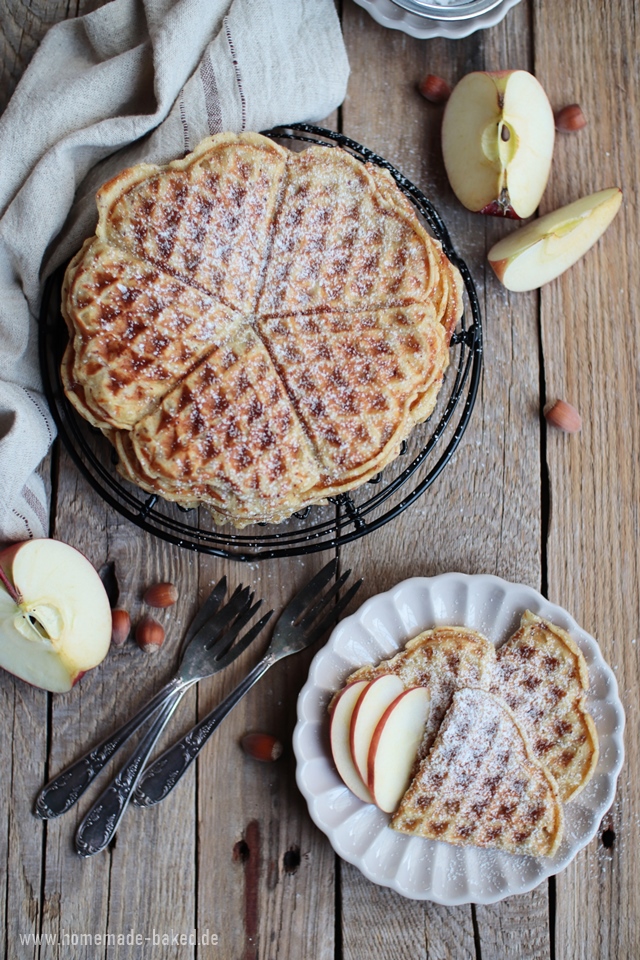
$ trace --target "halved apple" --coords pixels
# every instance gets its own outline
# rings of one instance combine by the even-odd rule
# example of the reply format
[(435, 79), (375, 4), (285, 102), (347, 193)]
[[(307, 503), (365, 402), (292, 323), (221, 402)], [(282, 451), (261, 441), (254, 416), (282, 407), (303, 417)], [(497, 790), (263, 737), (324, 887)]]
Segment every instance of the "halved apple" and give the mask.
[(352, 759), (350, 744), (350, 731), (352, 716), (358, 700), (361, 694), (368, 684), (365, 679), (348, 685), (341, 693), (335, 704), (331, 717), (330, 726), (330, 740), (332, 753), (336, 769), (346, 785), (357, 797), (367, 803), (373, 803), (371, 795), (359, 774)]
[(513, 291), (526, 291), (536, 289), (554, 279), (580, 259), (605, 231), (616, 215), (620, 207), (622, 198), (621, 190), (615, 187), (592, 194), (550, 213), (511, 233), (493, 246), (488, 255), (489, 261), (496, 275), (506, 288)]
[(399, 677), (393, 674), (387, 674), (378, 677), (368, 683), (358, 699), (353, 712), (350, 727), (350, 745), (351, 755), (355, 766), (362, 780), (366, 785), (368, 773), (368, 755), (372, 738), (379, 721), (389, 705), (401, 694), (404, 688), (403, 684)]
[(0, 553), (0, 666), (31, 684), (53, 692), (68, 692), (86, 671), (98, 665), (104, 658), (109, 648), (111, 636), (111, 609), (102, 581), (89, 561), (75, 549), (59, 541), (48, 539), (37, 539), (13, 545)]
[(376, 805), (385, 812), (393, 814), (407, 789), (425, 731), (430, 708), (430, 695), (425, 687), (416, 687), (405, 691), (390, 704), (378, 723), (372, 737), (368, 757), (368, 786)]
[(536, 210), (547, 183), (551, 164), (555, 135), (554, 115), (545, 92), (535, 77), (525, 70), (495, 72), (474, 72), (467, 75), (456, 85), (447, 103), (442, 123), (442, 151), (447, 174), (453, 191), (466, 208), (476, 212), (519, 219), (528, 217)]

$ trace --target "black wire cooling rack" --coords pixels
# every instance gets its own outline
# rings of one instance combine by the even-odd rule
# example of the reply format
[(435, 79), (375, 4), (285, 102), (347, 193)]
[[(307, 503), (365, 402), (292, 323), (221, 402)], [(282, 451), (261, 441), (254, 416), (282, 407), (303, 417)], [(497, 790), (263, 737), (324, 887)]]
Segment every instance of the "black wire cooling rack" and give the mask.
[(204, 508), (187, 510), (145, 492), (124, 480), (116, 471), (117, 456), (107, 440), (76, 413), (64, 395), (59, 366), (67, 340), (66, 328), (59, 309), (63, 269), (52, 276), (45, 287), (40, 319), (40, 357), (44, 388), (61, 438), (78, 468), (98, 494), (113, 508), (141, 528), (169, 542), (194, 551), (245, 561), (306, 554), (343, 545), (382, 527), (409, 507), (434, 482), (451, 458), (469, 422), (480, 380), (482, 361), (482, 335), (481, 314), (475, 287), (467, 266), (454, 249), (445, 224), (430, 201), (412, 183), (384, 159), (344, 135), (307, 124), (298, 124), (269, 130), (266, 134), (293, 147), (311, 144), (343, 148), (363, 162), (374, 163), (388, 170), (462, 275), (466, 291), (464, 315), (451, 340), (450, 362), (435, 410), (427, 422), (417, 426), (404, 444), (400, 456), (360, 488), (330, 499), (327, 504), (307, 508), (281, 524), (256, 524), (239, 531), (231, 525), (215, 526)]

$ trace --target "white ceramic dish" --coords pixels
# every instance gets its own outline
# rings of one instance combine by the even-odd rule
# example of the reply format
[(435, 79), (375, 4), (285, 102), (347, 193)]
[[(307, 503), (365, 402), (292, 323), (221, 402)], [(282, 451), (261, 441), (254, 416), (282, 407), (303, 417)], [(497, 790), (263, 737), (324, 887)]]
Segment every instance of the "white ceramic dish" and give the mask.
[(418, 39), (429, 39), (440, 37), (451, 39), (458, 39), (468, 36), (476, 31), (489, 28), (500, 22), (511, 8), (521, 0), (504, 0), (493, 8), (471, 19), (459, 20), (445, 20), (435, 19), (404, 9), (392, 0), (355, 0), (355, 2), (367, 11), (377, 22), (386, 27), (399, 30)]
[[(339, 623), (325, 647), (316, 655), (298, 701), (298, 720), (294, 735), (298, 787), (306, 798), (312, 819), (328, 837), (337, 854), (357, 866), (366, 877), (405, 896), (450, 905), (465, 903), (490, 903), (531, 890), (548, 877), (561, 871), (595, 835), (602, 817), (613, 801), (617, 777), (623, 761), (624, 714), (613, 672), (605, 662), (596, 643), (567, 612), (527, 586), (509, 583), (493, 576), (450, 573), (431, 578), (412, 578), (365, 602), (357, 612)], [(328, 738), (327, 703), (355, 667), (393, 655), (408, 639), (435, 625), (456, 624), (476, 629), (499, 645), (515, 630), (525, 609), (529, 609), (567, 630), (585, 655), (590, 677), (588, 704), (599, 734), (600, 756), (594, 776), (577, 798), (565, 806), (565, 836), (554, 858), (536, 858), (471, 847), (455, 847), (449, 844), (401, 835), (388, 827), (389, 816), (357, 799), (343, 784), (331, 760)]]

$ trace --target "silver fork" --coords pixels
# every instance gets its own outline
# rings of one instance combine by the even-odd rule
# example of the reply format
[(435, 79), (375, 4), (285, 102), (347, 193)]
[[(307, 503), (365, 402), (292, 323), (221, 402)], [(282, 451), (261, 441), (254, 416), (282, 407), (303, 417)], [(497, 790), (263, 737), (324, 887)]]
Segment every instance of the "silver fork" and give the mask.
[[(103, 850), (114, 836), (151, 751), (187, 688), (200, 680), (229, 666), (249, 645), (261, 631), (273, 612), (266, 614), (239, 640), (235, 642), (239, 633), (247, 624), (262, 603), (261, 599), (252, 606), (253, 596), (247, 589), (238, 588), (231, 600), (216, 616), (213, 624), (206, 624), (196, 636), (185, 652), (180, 671), (185, 682), (183, 687), (169, 696), (161, 709), (157, 719), (140, 742), (132, 756), (86, 814), (77, 831), (75, 840), (76, 852), (85, 858)], [(201, 632), (210, 638), (204, 645), (196, 643)]]
[(314, 643), (339, 616), (354, 596), (362, 583), (362, 579), (356, 581), (318, 623), (318, 617), (323, 613), (351, 574), (351, 570), (344, 572), (325, 594), (320, 594), (335, 574), (338, 560), (334, 559), (321, 570), (290, 602), (277, 620), (270, 644), (261, 660), (227, 697), (210, 713), (148, 768), (134, 793), (134, 803), (140, 806), (151, 806), (161, 801), (171, 792), (210, 737), (231, 710), (257, 682), (271, 666), (283, 658), (301, 651)]
[[(172, 703), (175, 707), (188, 688), (202, 678), (223, 668), (218, 658), (225, 653), (237, 634), (258, 608), (259, 603), (251, 607), (252, 596), (247, 588), (238, 587), (226, 605), (220, 609), (228, 585), (224, 577), (215, 587), (194, 618), (184, 639), (179, 667), (169, 682), (141, 708), (137, 714), (46, 784), (36, 799), (35, 814), (43, 819), (50, 819), (66, 813), (78, 800), (120, 747), (158, 710)], [(243, 640), (246, 646), (258, 634), (273, 612), (269, 611)], [(234, 626), (236, 634), (222, 632), (233, 622), (238, 617)]]

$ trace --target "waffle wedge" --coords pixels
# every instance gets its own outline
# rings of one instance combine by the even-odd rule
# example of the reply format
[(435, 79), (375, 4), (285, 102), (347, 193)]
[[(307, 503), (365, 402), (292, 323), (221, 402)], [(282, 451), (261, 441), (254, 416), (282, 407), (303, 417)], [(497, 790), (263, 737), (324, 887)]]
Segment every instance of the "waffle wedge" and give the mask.
[(70, 401), (96, 426), (129, 429), (151, 412), (174, 383), (181, 381), (216, 344), (228, 340), (241, 320), (241, 315), (150, 263), (133, 257), (119, 248), (95, 238), (87, 242), (66, 272), (63, 296), (63, 311), (71, 336), (63, 369), (65, 389)]
[(530, 739), (536, 755), (549, 769), (557, 780), (561, 798), (566, 802), (577, 795), (593, 775), (598, 759), (598, 740), (595, 726), (586, 706), (586, 694), (589, 684), (587, 667), (582, 653), (567, 632), (527, 610), (522, 617), (520, 629), (497, 651), (496, 672), (492, 690), (504, 698)]
[(392, 658), (375, 665), (366, 665), (352, 673), (347, 679), (346, 684), (362, 680), (370, 681), (383, 674), (392, 673), (400, 677), (406, 689), (421, 685), (428, 689), (431, 701), (431, 708), (420, 753), (423, 757), (433, 742), (445, 714), (451, 704), (455, 692), (466, 687), (488, 688), (491, 682), (495, 661), (495, 649), (493, 644), (478, 632), (468, 628), (453, 626), (442, 626), (424, 632), (409, 641), (401, 651)]
[(217, 521), (243, 526), (253, 522), (279, 522), (297, 511), (368, 481), (396, 456), (413, 427), (431, 415), (447, 366), (450, 335), (462, 312), (461, 277), (425, 229), (387, 171), (364, 164), (342, 150), (316, 146), (296, 155), (257, 134), (222, 134), (205, 140), (191, 155), (162, 167), (143, 164), (121, 173), (98, 191), (99, 222), (96, 232), (68, 266), (63, 291), (63, 311), (71, 337), (61, 368), (66, 395), (79, 412), (107, 435), (118, 451), (122, 476), (146, 490), (188, 506), (202, 502)]
[(423, 760), (391, 823), (391, 827), (403, 833), (460, 845), (469, 844), (536, 856), (554, 856), (562, 837), (563, 813), (555, 779), (536, 757), (526, 736), (512, 712), (501, 699), (483, 690), (465, 689), (455, 693), (431, 750)]

